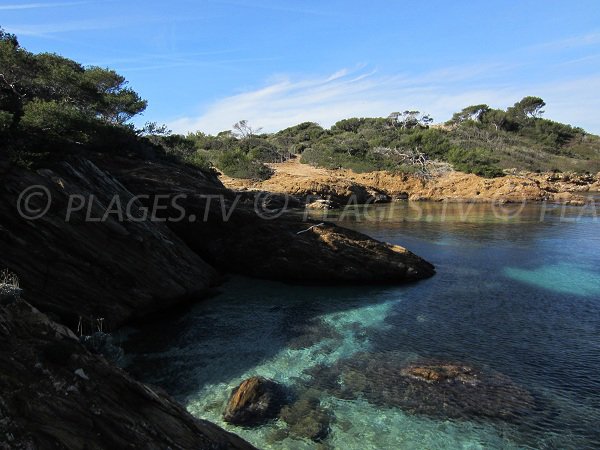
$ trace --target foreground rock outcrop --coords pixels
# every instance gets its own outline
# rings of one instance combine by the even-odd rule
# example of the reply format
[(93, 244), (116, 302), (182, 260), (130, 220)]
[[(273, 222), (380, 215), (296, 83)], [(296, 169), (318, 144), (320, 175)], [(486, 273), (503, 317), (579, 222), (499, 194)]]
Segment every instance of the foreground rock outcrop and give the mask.
[[(78, 160), (34, 173), (3, 163), (0, 158), (0, 269), (8, 268), (19, 276), (22, 287), (26, 290), (28, 300), (38, 308), (75, 329), (80, 321), (85, 333), (96, 331), (95, 320), (103, 317), (105, 329), (111, 330), (128, 320), (169, 307), (187, 298), (198, 297), (216, 281), (216, 271), (191, 250), (163, 223), (148, 220), (119, 220), (118, 214), (114, 213), (101, 220), (116, 197), (124, 210), (131, 201), (131, 212), (142, 215), (142, 204), (114, 177), (87, 160)], [(17, 207), (20, 198), (22, 211), (26, 213), (23, 192), (34, 186), (41, 196), (32, 197), (28, 208), (43, 209), (51, 199), (49, 211), (37, 220), (29, 220), (21, 216)], [(87, 203), (83, 208), (68, 215), (69, 195), (76, 206), (82, 198)]]
[[(209, 195), (197, 195), (204, 192), (203, 180), (196, 181), (194, 169), (180, 167), (175, 173), (170, 166), (144, 163), (134, 164), (125, 162), (117, 164), (113, 161), (99, 161), (100, 165), (110, 170), (132, 193), (151, 196), (146, 202), (151, 205), (155, 198), (172, 198), (178, 195), (178, 204), (187, 213), (184, 220), (167, 222), (170, 229), (204, 260), (223, 271), (282, 281), (335, 283), (344, 282), (372, 283), (383, 282), (395, 283), (418, 280), (432, 276), (435, 272), (431, 264), (401, 247), (380, 242), (360, 233), (331, 224), (305, 220), (302, 215), (285, 213), (285, 208), (265, 209), (258, 201), (244, 202), (244, 198), (229, 190), (214, 188)], [(161, 211), (165, 218), (179, 216), (179, 212), (173, 209)]]
[(240, 438), (208, 422), (194, 418), (181, 406), (159, 389), (149, 387), (133, 380), (128, 374), (108, 363), (103, 357), (91, 354), (80, 345), (75, 335), (67, 328), (54, 322), (24, 301), (20, 300), (0, 307), (0, 449), (12, 449), (124, 449), (128, 448), (151, 449), (250, 449), (255, 448)]

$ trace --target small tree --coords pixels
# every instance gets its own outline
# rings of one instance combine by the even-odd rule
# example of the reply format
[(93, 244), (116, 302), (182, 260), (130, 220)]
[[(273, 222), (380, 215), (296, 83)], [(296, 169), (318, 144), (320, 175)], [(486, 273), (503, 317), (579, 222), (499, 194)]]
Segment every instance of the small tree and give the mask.
[(392, 112), (387, 118), (388, 123), (392, 126), (398, 126), (403, 129), (411, 129), (417, 127), (421, 127), (426, 128), (433, 122), (433, 118), (429, 115), (416, 110), (406, 110), (403, 112)]
[(541, 109), (547, 104), (540, 97), (526, 96), (521, 100), (515, 103), (512, 107), (508, 108), (507, 112), (512, 116), (517, 119), (538, 118), (545, 112)]
[(507, 113), (505, 111), (498, 109), (489, 109), (481, 115), (481, 122), (487, 124), (492, 124), (497, 132), (501, 129), (505, 129), (509, 121)]
[(483, 117), (486, 112), (490, 110), (489, 106), (485, 104), (480, 104), (478, 105), (474, 105), (463, 108), (460, 112), (455, 113), (447, 124), (459, 124), (469, 120), (479, 122), (481, 122)]
[(232, 131), (235, 136), (241, 139), (245, 139), (255, 135), (259, 133), (262, 128), (255, 129), (250, 126), (247, 120), (241, 120), (233, 125), (233, 129)]

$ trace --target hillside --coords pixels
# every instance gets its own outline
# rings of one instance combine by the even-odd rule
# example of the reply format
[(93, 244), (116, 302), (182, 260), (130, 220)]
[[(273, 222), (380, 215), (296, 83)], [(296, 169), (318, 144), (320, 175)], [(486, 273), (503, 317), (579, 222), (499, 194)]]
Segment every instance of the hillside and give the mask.
[(315, 123), (307, 122), (270, 134), (260, 134), (245, 121), (235, 124), (232, 131), (226, 131), (212, 137), (201, 132), (178, 137), (194, 158), (210, 162), (227, 175), (236, 178), (266, 179), (273, 173), (265, 164), (285, 161), (295, 155), (302, 155), (302, 162), (317, 167), (332, 169), (351, 169), (355, 172), (370, 172), (383, 170), (394, 173), (434, 176), (455, 170), (491, 178), (504, 175), (508, 171), (597, 173), (600, 169), (600, 138), (581, 129), (542, 118), (543, 100), (535, 97), (526, 97), (506, 110), (492, 109), (486, 105), (477, 105), (464, 108), (444, 125), (432, 125), (432, 118), (417, 111), (390, 114), (388, 118), (352, 118), (339, 121), (328, 130)]

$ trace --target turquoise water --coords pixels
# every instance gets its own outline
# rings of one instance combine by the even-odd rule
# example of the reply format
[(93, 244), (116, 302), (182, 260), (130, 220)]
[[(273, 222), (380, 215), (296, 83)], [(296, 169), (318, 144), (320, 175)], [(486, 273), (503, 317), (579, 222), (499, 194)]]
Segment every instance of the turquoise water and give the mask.
[[(419, 204), (402, 203), (358, 210), (343, 217), (342, 223), (380, 239), (406, 246), (436, 265), (436, 277), (405, 286), (296, 286), (232, 276), (212, 298), (135, 329), (125, 343), (129, 370), (140, 379), (163, 387), (183, 403), (191, 413), (236, 432), (260, 448), (288, 449), (319, 448), (354, 449), (421, 449), (600, 448), (600, 260), (600, 222), (594, 209), (540, 205), (514, 206)], [(319, 379), (319, 370), (364, 360), (365, 356), (376, 361), (379, 355), (393, 355), (400, 365), (422, 360), (455, 361), (504, 375), (535, 398), (535, 406), (514, 420), (475, 416), (447, 417), (442, 414), (423, 414), (395, 405), (376, 403), (361, 394), (346, 399)], [(331, 417), (329, 436), (319, 443), (285, 432), (286, 424), (279, 420), (251, 430), (227, 425), (220, 419), (229, 394), (244, 378), (258, 374), (278, 381), (292, 389), (316, 388), (322, 407)], [(383, 385), (393, 386), (395, 379), (382, 380)], [(337, 220), (331, 213), (326, 219)]]

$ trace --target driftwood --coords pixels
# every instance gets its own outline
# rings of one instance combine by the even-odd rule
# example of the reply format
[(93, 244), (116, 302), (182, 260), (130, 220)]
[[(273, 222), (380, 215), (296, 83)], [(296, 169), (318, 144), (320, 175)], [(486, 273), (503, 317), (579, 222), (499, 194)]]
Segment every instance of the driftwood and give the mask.
[(309, 231), (316, 227), (318, 227), (326, 224), (323, 222), (318, 224), (317, 224), (310, 227), (304, 230), (302, 230), (296, 233), (298, 235)]

